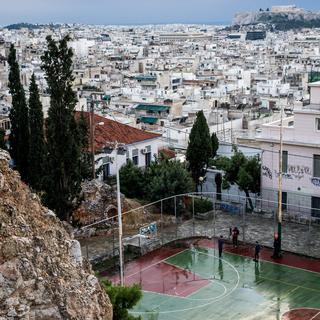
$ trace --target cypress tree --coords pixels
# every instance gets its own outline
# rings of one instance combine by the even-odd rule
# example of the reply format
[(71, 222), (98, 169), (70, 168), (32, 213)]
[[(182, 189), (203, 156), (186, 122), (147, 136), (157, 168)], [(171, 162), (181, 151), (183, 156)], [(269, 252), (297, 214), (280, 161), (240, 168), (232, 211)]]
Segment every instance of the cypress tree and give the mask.
[(11, 131), (9, 139), (10, 145), (10, 153), (17, 169), (20, 172), (22, 180), (27, 181), (28, 177), (28, 165), (29, 143), (29, 129), (28, 108), (23, 87), (20, 80), (20, 74), (19, 65), (16, 58), (16, 51), (13, 44), (11, 44), (8, 61), (10, 67), (9, 78), (9, 82), (8, 84), (10, 93), (12, 97), (12, 107), (10, 111)]
[(189, 141), (186, 156), (186, 158), (189, 164), (189, 170), (191, 171), (195, 184), (198, 185), (199, 183), (199, 177), (204, 175), (204, 167), (209, 164), (207, 163), (212, 156), (212, 144), (208, 125), (206, 119), (202, 110), (197, 113), (197, 116), (189, 137)]
[(69, 37), (65, 37), (61, 40), (57, 42), (48, 35), (47, 40), (48, 47), (42, 58), (42, 68), (45, 72), (49, 91), (51, 98), (46, 130), (47, 134), (47, 170), (45, 186), (46, 191), (45, 200), (48, 206), (53, 209), (62, 220), (70, 221), (70, 214), (79, 195), (80, 190), (81, 176), (80, 172), (81, 158), (80, 152), (81, 148), (78, 126), (74, 116), (74, 110), (76, 103), (76, 95), (72, 88), (72, 84), (74, 79), (72, 73), (72, 49), (68, 48)]
[(0, 129), (0, 149), (2, 149), (6, 150), (5, 135), (5, 130), (1, 128)]
[(31, 81), (29, 89), (30, 94), (29, 101), (29, 112), (30, 134), (29, 164), (29, 183), (34, 189), (38, 191), (42, 190), (43, 179), (45, 172), (45, 150), (44, 127), (44, 123), (43, 116), (42, 105), (40, 101), (39, 91), (36, 82), (34, 73), (31, 78)]
[(83, 181), (92, 177), (92, 158), (91, 153), (89, 149), (89, 127), (87, 119), (82, 109), (78, 122), (78, 126), (79, 138), (81, 146), (81, 159), (80, 174)]
[(219, 140), (215, 132), (213, 132), (211, 136), (212, 150), (212, 158), (215, 158), (217, 154), (217, 152), (219, 148)]

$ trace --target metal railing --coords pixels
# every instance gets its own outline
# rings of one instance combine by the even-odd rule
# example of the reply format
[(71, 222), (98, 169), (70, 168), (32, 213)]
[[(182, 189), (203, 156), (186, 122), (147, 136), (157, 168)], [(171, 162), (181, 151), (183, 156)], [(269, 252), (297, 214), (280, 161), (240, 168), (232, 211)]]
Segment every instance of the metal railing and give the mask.
[[(274, 233), (277, 229), (277, 202), (259, 198), (253, 199), (254, 211), (248, 210), (248, 202), (245, 196), (226, 194), (221, 194), (221, 201), (215, 192), (204, 192), (202, 193), (190, 193), (172, 196), (123, 212), (123, 232), (124, 244), (126, 239), (138, 234), (141, 227), (156, 222), (158, 232), (150, 237), (152, 238), (144, 241), (145, 245), (157, 242), (161, 246), (178, 239), (194, 237), (216, 237), (222, 235), (226, 238), (230, 237), (230, 228), (237, 226), (240, 231), (240, 240), (246, 243), (254, 243), (258, 241), (265, 246), (273, 247)], [(302, 206), (288, 205), (283, 215), (283, 225), (282, 248), (284, 250), (314, 257), (320, 257), (320, 219), (312, 215), (312, 208)], [(86, 226), (81, 229), (83, 233), (81, 241), (84, 256), (94, 263), (118, 255), (118, 225), (113, 222), (114, 218), (110, 217)], [(206, 212), (197, 212), (198, 204), (201, 200), (211, 204), (211, 209)], [(125, 261), (128, 254), (131, 258), (131, 253), (124, 253)], [(144, 248), (143, 252), (148, 251)]]

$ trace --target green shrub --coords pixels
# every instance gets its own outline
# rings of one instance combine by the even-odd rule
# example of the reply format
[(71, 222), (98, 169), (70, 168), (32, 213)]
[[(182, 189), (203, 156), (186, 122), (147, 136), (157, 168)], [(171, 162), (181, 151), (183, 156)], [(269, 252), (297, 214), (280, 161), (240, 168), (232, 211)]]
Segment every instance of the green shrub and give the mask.
[[(206, 199), (194, 199), (194, 212), (197, 213), (205, 213), (210, 211), (213, 210), (213, 203), (210, 201)], [(192, 207), (192, 204), (191, 205)], [(191, 209), (192, 211), (192, 208)]]
[(102, 281), (103, 286), (110, 299), (111, 303), (113, 307), (113, 320), (138, 320), (142, 317), (135, 317), (129, 314), (128, 310), (132, 309), (139, 301), (142, 297), (142, 292), (140, 286), (136, 284), (130, 287), (124, 287), (117, 285), (113, 285), (108, 281)]

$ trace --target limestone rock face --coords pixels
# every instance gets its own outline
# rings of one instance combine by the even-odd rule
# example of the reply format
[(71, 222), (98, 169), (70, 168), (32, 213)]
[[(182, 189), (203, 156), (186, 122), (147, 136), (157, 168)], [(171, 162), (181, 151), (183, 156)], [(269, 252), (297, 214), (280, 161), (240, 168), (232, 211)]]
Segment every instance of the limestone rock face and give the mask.
[(112, 320), (112, 308), (109, 298), (101, 288), (98, 281), (93, 274), (90, 265), (81, 259), (79, 244), (73, 238), (72, 229), (55, 217), (54, 213), (41, 205), (39, 198), (21, 181), (18, 173), (10, 169), (8, 165), (9, 157), (8, 153), (0, 149), (0, 320), (14, 320), (18, 319), (31, 320), (64, 320), (68, 319), (87, 320)]

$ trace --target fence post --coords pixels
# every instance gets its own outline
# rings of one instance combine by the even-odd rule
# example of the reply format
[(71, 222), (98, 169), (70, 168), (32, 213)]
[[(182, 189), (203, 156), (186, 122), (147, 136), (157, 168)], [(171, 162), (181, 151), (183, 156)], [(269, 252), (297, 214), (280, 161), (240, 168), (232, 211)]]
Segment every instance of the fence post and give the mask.
[(177, 215), (177, 207), (176, 194), (174, 197), (174, 206), (175, 220), (176, 232), (175, 239), (177, 239), (178, 228)]
[(194, 208), (194, 194), (192, 197), (192, 226), (193, 224), (192, 231), (192, 236), (194, 236), (195, 232), (195, 226), (194, 213), (195, 215)]
[(161, 238), (161, 242), (162, 246), (164, 244), (163, 237), (163, 201), (161, 198), (161, 217), (160, 226)]
[(216, 206), (215, 199), (215, 195), (213, 192), (213, 239), (215, 239), (215, 235), (216, 221)]
[(243, 211), (242, 218), (242, 223), (243, 229), (242, 227), (243, 231), (242, 229), (243, 233), (243, 242), (245, 242), (245, 210), (246, 212), (245, 207), (246, 206), (242, 204), (242, 213)]
[(309, 217), (309, 221), (308, 236), (308, 252), (310, 256), (312, 254), (310, 254), (311, 252), (311, 228), (312, 216), (311, 211)]

